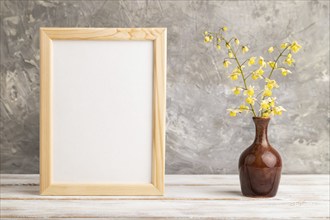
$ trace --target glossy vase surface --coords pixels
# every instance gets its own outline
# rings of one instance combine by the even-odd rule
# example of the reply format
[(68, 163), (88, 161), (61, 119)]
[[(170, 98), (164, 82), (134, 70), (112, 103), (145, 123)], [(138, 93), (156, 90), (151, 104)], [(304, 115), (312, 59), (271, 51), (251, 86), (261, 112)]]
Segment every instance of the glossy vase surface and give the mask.
[(270, 118), (266, 118), (254, 117), (253, 120), (255, 124), (256, 130), (255, 140), (252, 145), (245, 150), (241, 155), (239, 161), (239, 174), (240, 178), (241, 190), (244, 196), (253, 197), (274, 197), (277, 192), (281, 176), (282, 162), (281, 158), (278, 152), (269, 144), (267, 136), (267, 131)]

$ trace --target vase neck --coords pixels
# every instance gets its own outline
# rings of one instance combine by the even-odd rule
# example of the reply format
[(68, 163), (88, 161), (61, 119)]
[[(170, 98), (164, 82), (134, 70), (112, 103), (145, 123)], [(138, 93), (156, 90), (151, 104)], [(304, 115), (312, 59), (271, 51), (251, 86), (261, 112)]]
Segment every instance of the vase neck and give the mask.
[(257, 144), (264, 145), (262, 146), (267, 146), (269, 145), (268, 141), (267, 132), (268, 126), (270, 119), (271, 118), (264, 118), (254, 117), (253, 120), (255, 124), (256, 131), (254, 143)]

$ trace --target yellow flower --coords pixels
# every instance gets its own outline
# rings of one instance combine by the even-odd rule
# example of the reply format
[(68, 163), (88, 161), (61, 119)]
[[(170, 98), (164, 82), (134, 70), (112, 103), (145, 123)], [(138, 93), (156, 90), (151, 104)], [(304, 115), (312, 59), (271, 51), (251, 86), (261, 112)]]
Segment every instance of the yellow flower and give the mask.
[(219, 44), (217, 44), (216, 47), (219, 51), (221, 49), (221, 45)]
[(283, 111), (287, 111), (281, 106), (277, 106), (279, 107), (275, 107), (274, 110), (274, 114), (277, 115), (281, 115)]
[(254, 95), (255, 91), (254, 92), (254, 87), (250, 85), (247, 89), (247, 90), (244, 91), (244, 94), (251, 97)]
[(284, 68), (280, 68), (281, 72), (282, 75), (285, 76), (286, 76), (286, 75), (291, 73), (291, 71)]
[(280, 47), (283, 49), (285, 49), (288, 45), (288, 43), (282, 43)]
[(223, 65), (225, 68), (229, 68), (227, 67), (232, 63), (230, 61), (226, 60), (223, 61)]
[(267, 100), (269, 104), (269, 106), (273, 107), (271, 108), (275, 107), (275, 103), (276, 97), (269, 97)]
[(205, 30), (204, 35), (208, 35), (208, 31), (206, 31)]
[(272, 90), (274, 88), (279, 88), (279, 86), (275, 80), (271, 80), (267, 78), (265, 80), (267, 84), (266, 85), (269, 90)]
[(263, 93), (263, 96), (268, 97), (272, 96), (272, 91), (266, 87)]
[(230, 43), (228, 42), (226, 42), (226, 48), (229, 49), (230, 49)]
[(261, 76), (257, 74), (255, 73), (257, 72), (253, 72), (251, 77), (253, 80), (257, 80), (257, 79), (261, 78)]
[(251, 76), (253, 80), (256, 80), (263, 77), (261, 76), (264, 74), (264, 70), (262, 68), (258, 68), (260, 69), (254, 71), (253, 73), (252, 71), (252, 76)]
[(239, 111), (235, 109), (226, 109), (229, 111), (229, 115), (232, 117), (235, 117)]
[(284, 63), (286, 63), (290, 66), (296, 61), (292, 58), (292, 54), (289, 53), (284, 61)]
[(270, 47), (268, 50), (269, 53), (272, 53), (274, 51), (274, 47)]
[(261, 109), (265, 110), (270, 109), (270, 106), (268, 101), (264, 100), (263, 100), (260, 105)]
[(232, 117), (234, 117), (238, 114), (234, 111), (230, 111), (229, 115)]
[(277, 63), (273, 61), (269, 61), (268, 64), (271, 68), (276, 69), (277, 67)]
[(246, 46), (242, 46), (242, 52), (243, 54), (249, 51), (249, 48)]
[(221, 42), (221, 38), (217, 38), (217, 42), (220, 43)]
[(266, 65), (266, 61), (265, 63), (263, 56), (262, 58), (260, 55), (259, 60), (258, 62), (261, 67), (264, 67)]
[(269, 111), (264, 112), (262, 113), (262, 117), (266, 118), (270, 116), (271, 112)]
[(225, 33), (228, 29), (225, 25), (223, 28), (222, 26), (222, 29)]
[(231, 80), (235, 81), (236, 80), (238, 79), (238, 73), (237, 72), (235, 73), (236, 72), (233, 73), (229, 76)]
[(228, 56), (229, 58), (233, 58), (234, 56), (235, 55), (231, 52), (228, 52)]
[(262, 68), (258, 68), (260, 69), (256, 70), (257, 74), (259, 74), (261, 77), (264, 73), (264, 70)]
[(236, 45), (239, 45), (240, 43), (238, 39), (236, 37), (234, 41)]
[(255, 62), (256, 57), (251, 57), (248, 61), (248, 66), (250, 66), (254, 64)]
[(204, 38), (204, 42), (207, 43), (211, 41), (211, 40), (210, 36), (205, 36)]
[[(238, 67), (237, 67), (233, 70), (233, 74), (234, 73), (240, 74), (242, 72), (240, 68)], [(242, 65), (241, 67), (243, 67)]]
[(254, 105), (255, 99), (252, 97), (249, 96), (245, 99), (246, 103), (253, 105)]
[(301, 47), (301, 45), (300, 45), (295, 41), (291, 44), (290, 49), (291, 51), (295, 53), (299, 51)]
[(242, 112), (242, 111), (249, 110), (249, 107), (243, 104), (239, 106), (239, 110)]
[(241, 71), (239, 67), (236, 67), (233, 71), (229, 77), (233, 80), (237, 80), (239, 75), (241, 74)]
[(239, 95), (241, 91), (241, 88), (237, 87), (234, 87), (232, 90), (235, 95)]

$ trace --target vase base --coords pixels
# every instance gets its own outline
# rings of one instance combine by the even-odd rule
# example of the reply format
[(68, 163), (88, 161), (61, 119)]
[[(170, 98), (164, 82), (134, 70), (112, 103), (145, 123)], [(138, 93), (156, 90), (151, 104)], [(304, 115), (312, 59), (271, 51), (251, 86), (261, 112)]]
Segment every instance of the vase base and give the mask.
[(266, 195), (260, 195), (246, 194), (243, 193), (241, 194), (245, 197), (254, 198), (272, 198), (276, 196), (276, 194)]

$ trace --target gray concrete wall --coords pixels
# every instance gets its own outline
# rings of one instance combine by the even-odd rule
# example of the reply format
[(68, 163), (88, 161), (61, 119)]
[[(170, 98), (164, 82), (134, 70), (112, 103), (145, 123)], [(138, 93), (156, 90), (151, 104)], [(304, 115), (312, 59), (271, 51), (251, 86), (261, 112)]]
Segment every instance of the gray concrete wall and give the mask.
[(0, 135), (1, 143), (1, 173), (38, 173), (39, 133), (39, 27), (168, 27), (168, 58), (166, 170), (167, 174), (198, 174), (237, 173), (237, 163), (240, 152), (252, 143), (254, 130), (250, 115), (230, 119), (227, 115), (226, 109), (241, 102), (231, 94), (232, 83), (228, 80), (227, 75), (221, 64), (223, 53), (217, 53), (203, 43), (202, 34), (205, 30), (214, 30), (225, 24), (243, 42), (250, 43), (250, 55), (258, 55), (275, 43), (295, 39), (303, 45), (302, 51), (296, 56), (297, 64), (291, 71), (295, 72), (286, 78), (277, 76), (281, 89), (276, 92), (279, 101), (288, 111), (281, 117), (272, 119), (269, 130), (270, 143), (278, 149), (284, 159), (284, 173), (329, 173), (329, 1), (180, 1), (67, 1), (61, 0), (49, 1), (9, 0), (0, 2), (1, 8), (1, 81), (1, 103)]

